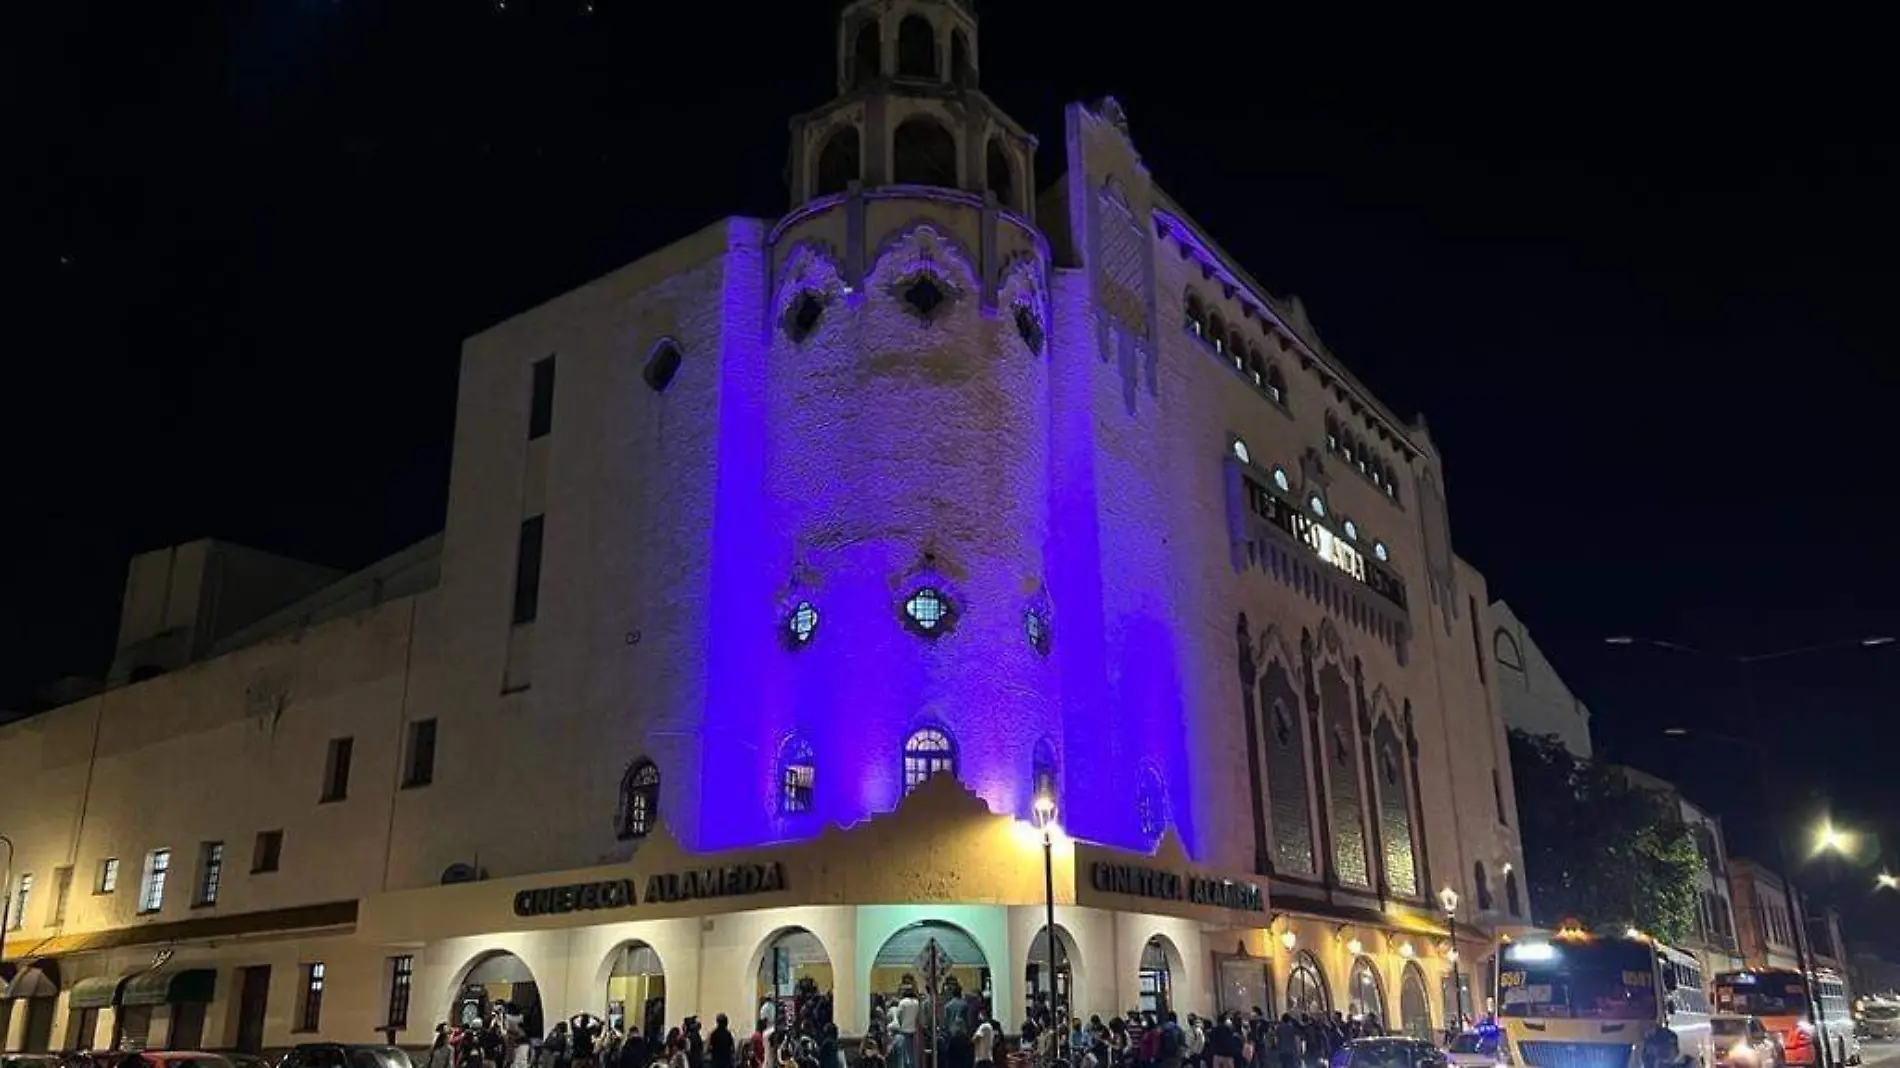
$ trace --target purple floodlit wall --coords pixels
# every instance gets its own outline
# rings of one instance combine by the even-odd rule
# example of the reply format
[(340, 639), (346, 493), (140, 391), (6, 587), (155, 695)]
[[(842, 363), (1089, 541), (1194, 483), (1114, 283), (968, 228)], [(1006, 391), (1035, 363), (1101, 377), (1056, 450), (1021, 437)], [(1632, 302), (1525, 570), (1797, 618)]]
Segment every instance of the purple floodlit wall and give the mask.
[[(1056, 651), (1068, 643), (1066, 615), (1046, 589), (1045, 550), (1049, 548), (1049, 353), (1031, 350), (1015, 322), (1018, 303), (1048, 323), (1047, 261), (1033, 232), (998, 223), (966, 198), (918, 198), (830, 203), (777, 233), (764, 304), (730, 313), (761, 318), (761, 345), (730, 352), (726, 361), (704, 733), (720, 742), (706, 747), (698, 846), (707, 850), (812, 836), (828, 823), (847, 825), (895, 807), (902, 794), (904, 740), (921, 727), (943, 728), (957, 744), (960, 778), (998, 811), (1029, 815), (1035, 747), (1063, 748), (1057, 665), (1027, 639), (1026, 612), (1038, 608), (1052, 618)], [(811, 748), (817, 770), (812, 811), (786, 814), (780, 803), (781, 758), (795, 737)], [(922, 637), (904, 622), (901, 603), (922, 585), (947, 593), (957, 615), (941, 635)], [(924, 275), (943, 292), (946, 302), (927, 319), (904, 302), (904, 289)], [(820, 614), (814, 635), (803, 645), (791, 640), (785, 620), (802, 600)], [(793, 310), (808, 292), (824, 303), (809, 335), (794, 337)]]

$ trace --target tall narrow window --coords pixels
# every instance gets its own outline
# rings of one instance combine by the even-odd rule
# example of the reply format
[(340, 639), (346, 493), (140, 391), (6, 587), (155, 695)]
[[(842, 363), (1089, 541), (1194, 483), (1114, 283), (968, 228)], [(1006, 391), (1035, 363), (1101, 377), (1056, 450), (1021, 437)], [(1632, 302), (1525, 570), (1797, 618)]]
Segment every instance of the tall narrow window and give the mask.
[(112, 894), (116, 889), (119, 865), (119, 860), (115, 857), (104, 858), (101, 863), (95, 892), (101, 894)]
[(208, 841), (200, 844), (199, 875), (195, 905), (202, 907), (216, 904), (219, 895), (224, 857), (224, 844), (220, 841)]
[(619, 838), (626, 839), (644, 838), (652, 831), (657, 814), (661, 780), (657, 766), (650, 761), (642, 759), (631, 766), (623, 778), (620, 817)]
[(406, 1028), (408, 1022), (414, 960), (413, 955), (402, 955), (389, 958), (390, 974), (390, 992), (386, 1021), (386, 1026), (392, 1029)]
[(147, 855), (141, 892), (139, 913), (156, 913), (162, 908), (169, 871), (171, 853), (169, 849), (157, 849)]
[(283, 839), (283, 830), (268, 830), (258, 832), (255, 841), (251, 872), (255, 874), (279, 871)]
[(519, 534), (512, 620), (516, 625), (533, 621), (537, 615), (542, 552), (544, 517), (538, 515), (522, 521)]
[(1491, 773), (1491, 777), (1497, 821), (1501, 825), (1509, 825), (1500, 771), (1494, 767)]
[(1488, 683), (1482, 640), (1478, 606), (1474, 595), (1467, 598), (1470, 616), (1470, 627), (1474, 653), (1480, 684)]
[(781, 811), (788, 815), (809, 812), (813, 808), (815, 781), (815, 762), (811, 746), (801, 738), (794, 737), (785, 743), (781, 774)]
[(51, 925), (62, 926), (66, 920), (70, 896), (75, 870), (70, 866), (55, 869), (55, 897)]
[(347, 797), (353, 751), (353, 738), (333, 738), (329, 743), (320, 802), (325, 803), (343, 800)]
[(8, 925), (9, 930), (19, 930), (24, 928), (31, 893), (34, 883), (34, 876), (29, 873), (23, 873), (18, 878), (14, 902)]
[(549, 356), (536, 362), (532, 370), (532, 389), (528, 436), (530, 440), (541, 438), (551, 433), (555, 378), (555, 357)]
[(303, 1032), (314, 1032), (319, 1030), (325, 978), (325, 965), (320, 962), (313, 962), (303, 966), (303, 982), (298, 1031)]
[(412, 788), (432, 784), (436, 748), (437, 720), (432, 718), (413, 722), (409, 726), (405, 761), (404, 788)]

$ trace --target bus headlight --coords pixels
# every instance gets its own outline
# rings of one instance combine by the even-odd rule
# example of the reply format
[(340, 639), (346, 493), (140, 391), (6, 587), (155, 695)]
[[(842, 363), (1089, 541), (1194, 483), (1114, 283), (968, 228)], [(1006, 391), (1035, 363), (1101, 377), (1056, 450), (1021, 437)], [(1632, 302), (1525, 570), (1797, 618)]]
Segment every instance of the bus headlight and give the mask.
[(1737, 1042), (1728, 1051), (1728, 1059), (1735, 1061), (1754, 1061), (1757, 1052), (1746, 1042)]

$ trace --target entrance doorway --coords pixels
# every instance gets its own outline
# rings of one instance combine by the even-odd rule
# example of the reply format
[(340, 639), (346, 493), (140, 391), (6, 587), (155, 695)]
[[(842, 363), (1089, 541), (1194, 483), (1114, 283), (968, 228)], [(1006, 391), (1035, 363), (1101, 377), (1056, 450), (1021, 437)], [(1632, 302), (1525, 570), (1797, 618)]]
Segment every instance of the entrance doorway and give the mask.
[(206, 1005), (201, 1002), (182, 1002), (171, 1005), (169, 1036), (167, 1048), (177, 1050), (197, 1050), (203, 1046), (203, 1031)]
[(524, 962), (512, 953), (494, 952), (478, 958), (462, 980), (451, 1009), (450, 1020), (466, 1027), (482, 1026), (492, 1022), (501, 1022), (505, 1028), (515, 1027), (531, 1038), (538, 1039), (544, 1036), (541, 1003), (535, 978)]
[(624, 1031), (629, 1020), (652, 1042), (667, 1031), (666, 1002), (666, 986), (663, 964), (656, 951), (645, 942), (633, 941), (622, 944), (613, 951), (606, 987), (606, 1018), (615, 1029)]
[[(55, 998), (36, 997), (26, 999), (26, 1017), (21, 1051), (29, 1053), (45, 1053), (50, 1051), (52, 1027), (55, 1015), (56, 1003)], [(12, 1002), (0, 1002), (10, 1010)]]
[(1415, 962), (1408, 962), (1403, 971), (1400, 1006), (1404, 1032), (1411, 1037), (1428, 1041), (1433, 1037), (1430, 1011), (1423, 972)]
[(89, 1008), (70, 1010), (65, 1045), (74, 1050), (85, 1051), (95, 1049), (98, 1010)]
[(258, 1054), (262, 1049), (271, 970), (268, 965), (240, 968), (240, 988), (235, 1045), (239, 1051)]
[(1163, 1019), (1172, 1008), (1173, 995), (1172, 990), (1174, 966), (1180, 959), (1180, 953), (1166, 937), (1157, 935), (1149, 939), (1143, 950), (1139, 965), (1138, 980), (1140, 1007), (1144, 1012), (1152, 1012)]
[(935, 1059), (935, 1030), (927, 1022), (943, 1019), (949, 1005), (960, 1000), (966, 1013), (973, 998), (993, 1008), (992, 972), (987, 958), (977, 941), (964, 929), (945, 921), (931, 920), (908, 925), (891, 934), (873, 958), (869, 979), (870, 1011), (890, 1019), (889, 1007), (897, 1007), (896, 1019), (910, 1022), (914, 1030), (899, 1030), (892, 1040), (910, 1042), (909, 1064), (947, 1066), (961, 1061), (961, 1054), (968, 1051), (968, 1038), (962, 1039), (962, 1049), (946, 1050), (946, 1059)]
[(825, 1024), (832, 1022), (833, 969), (826, 950), (818, 938), (806, 928), (784, 928), (770, 938), (761, 950), (756, 989), (756, 1020), (762, 1028), (791, 1029), (798, 1034), (820, 1037)]
[(1071, 1014), (1076, 958), (1076, 946), (1066, 929), (1058, 925), (1054, 929), (1057, 959), (1054, 968), (1050, 967), (1048, 934), (1046, 926), (1038, 925), (1032, 933), (1025, 968), (1026, 988), (1029, 992), (1031, 1016), (1040, 1019), (1044, 1009), (1065, 1023)]

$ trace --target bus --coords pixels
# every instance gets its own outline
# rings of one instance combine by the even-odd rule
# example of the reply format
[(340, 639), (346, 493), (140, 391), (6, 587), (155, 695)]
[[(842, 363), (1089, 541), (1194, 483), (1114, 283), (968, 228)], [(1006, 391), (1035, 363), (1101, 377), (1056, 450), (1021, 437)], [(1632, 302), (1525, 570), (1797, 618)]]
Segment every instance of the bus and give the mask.
[(1503, 946), (1497, 958), (1498, 1020), (1517, 1064), (1526, 1068), (1646, 1068), (1645, 1052), (1655, 1031), (1672, 1032), (1673, 1042), (1655, 1042), (1658, 1049), (1674, 1045), (1677, 1068), (1713, 1068), (1715, 1063), (1708, 1001), (1696, 957), (1632, 932), (1619, 936), (1596, 936), (1568, 927), (1553, 937), (1517, 941)]
[(1717, 974), (1715, 982), (1715, 1000), (1718, 1011), (1755, 1016), (1775, 1035), (1782, 1048), (1784, 1063), (1791, 1066), (1817, 1065), (1817, 1032), (1832, 1053), (1832, 1068), (1840, 1068), (1860, 1061), (1860, 1050), (1853, 1023), (1847, 985), (1832, 969), (1815, 969), (1812, 988), (1820, 991), (1819, 1005), (1810, 1005), (1810, 985), (1796, 969), (1751, 969)]

